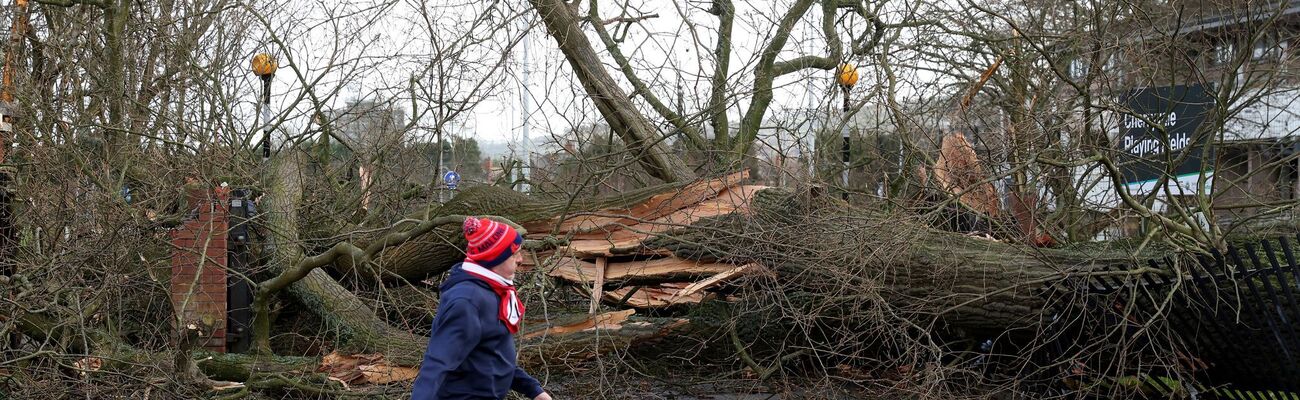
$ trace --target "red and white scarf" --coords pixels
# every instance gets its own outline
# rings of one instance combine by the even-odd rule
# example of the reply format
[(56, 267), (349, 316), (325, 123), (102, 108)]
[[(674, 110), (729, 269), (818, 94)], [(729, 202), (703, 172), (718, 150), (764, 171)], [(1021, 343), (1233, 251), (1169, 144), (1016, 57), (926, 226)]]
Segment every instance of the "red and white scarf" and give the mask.
[(507, 327), (510, 333), (514, 334), (518, 332), (525, 310), (523, 303), (518, 297), (512, 281), (503, 277), (488, 269), (470, 262), (464, 262), (461, 267), (466, 272), (488, 283), (501, 300), (498, 314), (499, 318)]

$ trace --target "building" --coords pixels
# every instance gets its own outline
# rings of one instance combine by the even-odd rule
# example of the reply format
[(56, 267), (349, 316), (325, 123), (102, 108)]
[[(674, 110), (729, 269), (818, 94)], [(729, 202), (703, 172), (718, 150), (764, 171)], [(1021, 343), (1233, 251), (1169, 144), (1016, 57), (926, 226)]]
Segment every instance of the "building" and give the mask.
[[(1088, 82), (1096, 103), (1109, 104), (1116, 108), (1095, 114), (1093, 123), (1103, 127), (1124, 177), (1126, 191), (1136, 196), (1153, 196), (1153, 210), (1174, 214), (1171, 203), (1191, 212), (1201, 226), (1208, 226), (1209, 218), (1225, 229), (1292, 219), (1288, 206), (1300, 193), (1297, 135), (1300, 131), (1300, 78), (1295, 72), (1300, 42), (1300, 0), (1277, 2), (1210, 1), (1133, 2), (1128, 15), (1112, 30), (1125, 30), (1124, 25), (1144, 33), (1101, 52), (1076, 50), (1068, 64), (1068, 77), (1082, 82), (1085, 76), (1107, 78)], [(1092, 165), (1077, 168), (1087, 204), (1100, 211), (1125, 208), (1107, 176)], [(1107, 236), (1138, 234), (1144, 229), (1134, 217)], [(1167, 189), (1154, 186), (1153, 181), (1161, 177), (1168, 181)], [(1104, 60), (1098, 71), (1090, 71), (1089, 62)], [(1202, 201), (1207, 199), (1211, 210), (1203, 210)]]
[(327, 111), (326, 116), (334, 134), (346, 142), (355, 151), (368, 156), (378, 151), (390, 150), (400, 145), (407, 133), (405, 111), (390, 104), (368, 100), (350, 102), (344, 107)]

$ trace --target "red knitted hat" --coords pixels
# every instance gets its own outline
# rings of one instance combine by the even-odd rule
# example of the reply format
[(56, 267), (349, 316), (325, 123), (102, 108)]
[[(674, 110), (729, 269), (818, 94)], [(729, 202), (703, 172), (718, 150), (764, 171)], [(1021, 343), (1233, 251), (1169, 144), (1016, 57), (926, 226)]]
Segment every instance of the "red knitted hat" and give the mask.
[(502, 263), (518, 251), (522, 243), (522, 236), (509, 225), (485, 218), (468, 217), (463, 224), (463, 230), (468, 243), (465, 260), (487, 268), (492, 268)]

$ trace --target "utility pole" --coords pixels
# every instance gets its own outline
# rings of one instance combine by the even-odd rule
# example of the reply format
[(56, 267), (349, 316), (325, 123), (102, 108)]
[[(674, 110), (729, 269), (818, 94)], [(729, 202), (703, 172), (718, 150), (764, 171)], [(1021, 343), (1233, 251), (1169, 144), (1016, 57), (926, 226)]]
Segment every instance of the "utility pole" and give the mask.
[[(0, 164), (6, 161), (7, 151), (16, 137), (14, 131), (16, 108), (14, 101), (14, 83), (19, 63), (18, 56), (28, 29), (28, 0), (15, 0), (13, 13), (14, 17), (11, 28), (11, 33), (5, 55), (2, 81), (0, 81)], [(13, 225), (12, 198), (9, 186), (13, 179), (13, 172), (6, 168), (0, 171), (0, 275), (10, 275), (14, 270), (10, 257), (17, 242), (15, 229)]]
[(815, 97), (816, 97), (811, 76), (805, 81), (805, 107), (804, 118), (806, 118), (804, 124), (807, 128), (806, 132), (807, 140), (800, 140), (800, 145), (807, 145), (800, 150), (806, 159), (807, 167), (810, 179), (816, 178), (815, 161), (815, 155), (816, 137), (818, 129), (815, 125), (818, 115)]
[(522, 76), (520, 82), (521, 120), (522, 118), (521, 137), (522, 165), (522, 182), (519, 189), (526, 194), (530, 192), (530, 186), (532, 159), (532, 147), (530, 135), (530, 118), (531, 109), (529, 88), (530, 69), (529, 46), (530, 48), (529, 32), (525, 31), (521, 42), (522, 50)]
[(8, 45), (5, 54), (2, 82), (0, 89), (0, 163), (4, 160), (13, 135), (13, 127), (15, 110), (14, 99), (14, 83), (18, 62), (17, 58), (22, 45), (23, 39), (26, 35), (28, 22), (28, 0), (14, 0), (14, 20), (11, 27), (11, 32)]

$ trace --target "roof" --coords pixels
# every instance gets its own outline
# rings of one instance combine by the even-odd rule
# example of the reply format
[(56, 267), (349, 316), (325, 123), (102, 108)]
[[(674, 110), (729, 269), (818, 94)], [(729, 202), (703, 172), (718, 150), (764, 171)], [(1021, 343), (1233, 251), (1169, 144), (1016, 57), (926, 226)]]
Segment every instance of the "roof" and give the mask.
[[(1217, 14), (1188, 25), (1176, 27), (1175, 35), (1182, 35), (1252, 22), (1263, 21), (1274, 17), (1274, 11), (1279, 7), (1284, 7), (1279, 16), (1300, 15), (1300, 1), (1294, 0), (1290, 0), (1259, 8), (1259, 12), (1252, 10), (1233, 10)], [(1267, 13), (1262, 10), (1269, 10)]]

